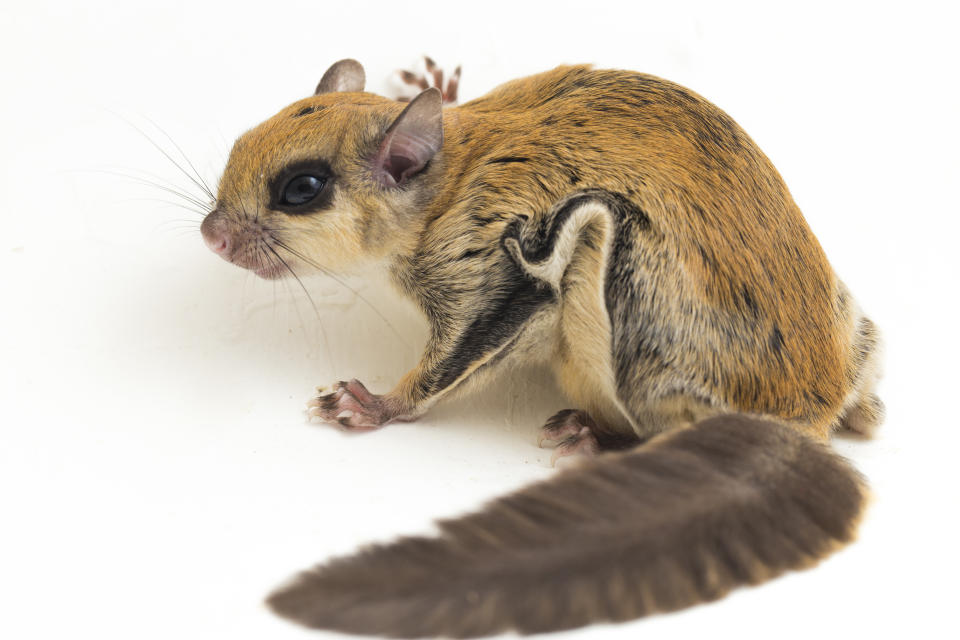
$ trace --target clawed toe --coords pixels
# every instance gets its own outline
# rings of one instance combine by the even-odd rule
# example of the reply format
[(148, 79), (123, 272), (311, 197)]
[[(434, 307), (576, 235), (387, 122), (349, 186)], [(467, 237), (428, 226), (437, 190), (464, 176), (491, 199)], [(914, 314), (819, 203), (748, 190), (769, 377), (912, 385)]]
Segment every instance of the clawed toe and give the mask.
[(443, 70), (428, 56), (423, 56), (423, 69), (418, 72), (403, 70), (398, 72), (398, 78), (405, 86), (396, 98), (401, 101), (409, 101), (420, 92), (430, 87), (435, 87), (441, 90), (443, 105), (456, 105), (458, 98), (458, 89), (461, 71), (459, 66), (445, 79)]
[(594, 456), (600, 452), (600, 446), (594, 433), (596, 424), (585, 411), (568, 409), (557, 413), (548, 420), (542, 429), (538, 441), (538, 446), (553, 446), (554, 450), (551, 456), (551, 464), (555, 465), (560, 458), (576, 455), (587, 456)]
[(555, 449), (551, 457), (551, 463), (555, 465), (560, 458), (571, 456), (580, 456), (589, 457), (594, 456), (606, 450), (621, 450), (635, 446), (640, 440), (632, 434), (620, 434), (601, 428), (586, 411), (569, 409), (559, 412), (550, 418), (542, 428), (538, 441), (538, 447), (550, 446)]
[(550, 418), (542, 428), (538, 441), (538, 446), (554, 446), (568, 439), (577, 437), (586, 429), (588, 433), (595, 425), (587, 413), (578, 410), (568, 409), (559, 412)]
[[(382, 397), (369, 392), (364, 385), (354, 378), (348, 382), (342, 381), (335, 385), (332, 392), (314, 397), (308, 403), (308, 419), (318, 418), (323, 422), (335, 424), (349, 431), (369, 431), (384, 425), (392, 419), (385, 407)], [(318, 386), (318, 391), (326, 390)]]
[(592, 457), (598, 455), (601, 450), (598, 442), (596, 438), (589, 429), (583, 429), (580, 434), (568, 438), (559, 443), (554, 449), (551, 458), (551, 465), (556, 466), (558, 460), (565, 457), (574, 456)]

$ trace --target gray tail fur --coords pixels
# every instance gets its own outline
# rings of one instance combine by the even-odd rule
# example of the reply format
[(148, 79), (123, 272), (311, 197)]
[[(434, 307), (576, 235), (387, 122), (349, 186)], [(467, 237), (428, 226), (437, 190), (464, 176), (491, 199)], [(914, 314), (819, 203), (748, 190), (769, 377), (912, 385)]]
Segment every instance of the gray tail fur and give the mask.
[(468, 638), (510, 630), (533, 633), (573, 628), (600, 621), (624, 621), (717, 599), (739, 585), (756, 584), (789, 570), (807, 567), (852, 539), (867, 497), (860, 475), (827, 447), (779, 424), (734, 414), (710, 419), (692, 428), (671, 433), (630, 452), (608, 454), (494, 501), (477, 513), (439, 523), (439, 537), (409, 537), (334, 560), (303, 573), (270, 596), (267, 603), (276, 613), (309, 627), (361, 634), (409, 638), (436, 636)]

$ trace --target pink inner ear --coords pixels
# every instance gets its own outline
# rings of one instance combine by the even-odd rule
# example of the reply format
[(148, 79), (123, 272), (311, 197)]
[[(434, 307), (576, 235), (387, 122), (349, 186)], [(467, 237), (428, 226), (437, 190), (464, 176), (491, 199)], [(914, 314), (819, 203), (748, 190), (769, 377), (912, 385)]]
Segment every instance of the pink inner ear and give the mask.
[(382, 169), (392, 180), (394, 184), (398, 184), (423, 169), (436, 152), (436, 143), (427, 137), (415, 135), (405, 131), (399, 130), (391, 134), (384, 146), (381, 156), (380, 165)]
[(410, 172), (411, 173), (417, 170), (417, 168), (411, 159), (402, 155), (391, 154), (389, 158), (389, 172), (397, 183)]
[(440, 149), (443, 143), (442, 104), (440, 92), (435, 88), (430, 88), (421, 93), (403, 110), (387, 131), (376, 158), (374, 171), (386, 186), (398, 186), (423, 169), (431, 159)]

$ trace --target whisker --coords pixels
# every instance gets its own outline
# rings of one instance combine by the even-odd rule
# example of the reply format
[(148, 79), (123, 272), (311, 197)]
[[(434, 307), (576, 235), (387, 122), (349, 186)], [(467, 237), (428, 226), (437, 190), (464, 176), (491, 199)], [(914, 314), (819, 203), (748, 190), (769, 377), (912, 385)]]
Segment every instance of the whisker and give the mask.
[(323, 324), (320, 312), (315, 302), (309, 292), (300, 278), (290, 266), (270, 244), (265, 242), (264, 244), (297, 282), (305, 294), (317, 317), (328, 359), (333, 364), (332, 354), (326, 330)]
[[(271, 281), (272, 287), (274, 309), (276, 312), (278, 295), (278, 284), (283, 288), (289, 301), (289, 307), (292, 307), (299, 321), (301, 330), (305, 338), (309, 341), (310, 338), (307, 330), (308, 324), (304, 319), (300, 311), (300, 307), (297, 303), (297, 298), (295, 289), (291, 284), (288, 278), (275, 279)], [(332, 370), (332, 378), (337, 379), (337, 367), (333, 361), (323, 324), (322, 317), (317, 314), (317, 321), (320, 326), (326, 360), (331, 363)]]
[(182, 229), (188, 229), (196, 233), (200, 228), (199, 222), (193, 220), (175, 219), (165, 220), (159, 223), (158, 224), (158, 228), (167, 227)]
[(390, 321), (368, 300), (356, 290), (336, 275), (308, 258), (301, 253), (293, 249), (277, 238), (273, 237), (274, 242), (280, 247), (298, 259), (321, 272), (324, 275), (329, 277), (350, 291), (373, 311), (388, 327), (394, 335), (409, 351), (412, 347), (396, 329)]
[(170, 230), (171, 233), (176, 232), (176, 238), (183, 238), (188, 237), (195, 238), (197, 233), (197, 229), (178, 228), (174, 228)]
[[(207, 212), (195, 208), (182, 203), (164, 199), (162, 198), (139, 197), (135, 198), (129, 198), (117, 201), (121, 203), (134, 202), (154, 202), (185, 210), (201, 216), (205, 216)], [(191, 220), (197, 227), (199, 230), (200, 222), (196, 220)]]
[(210, 203), (201, 201), (197, 198), (179, 190), (173, 186), (169, 186), (138, 176), (124, 173), (119, 171), (90, 169), (92, 170), (81, 170), (92, 173), (98, 173), (120, 177), (142, 185), (153, 187), (180, 198), (202, 210), (197, 212), (205, 216), (210, 207)]
[(205, 190), (203, 194), (208, 199), (202, 200), (201, 198), (194, 196), (184, 189), (172, 181), (157, 174), (141, 169), (128, 169), (131, 171), (136, 171), (154, 180), (176, 189), (182, 193), (188, 195), (204, 205), (208, 210), (217, 200)]
[(187, 163), (200, 183), (203, 190), (211, 199), (215, 199), (214, 195), (209, 187), (195, 166), (183, 150), (170, 135), (169, 133), (162, 128), (154, 121), (148, 117), (146, 119), (169, 140)]
[[(266, 239), (258, 239), (256, 246), (256, 257), (259, 268), (263, 268), (264, 264), (263, 258), (267, 258), (267, 265), (273, 266), (274, 262), (266, 253), (265, 247), (290, 274), (297, 282), (306, 296), (314, 312), (318, 322), (327, 359), (336, 373), (337, 368), (330, 345), (329, 338), (318, 307), (308, 290), (300, 278), (292, 268), (277, 252)], [(240, 216), (246, 220), (252, 220), (250, 213), (244, 205), (234, 184)], [(259, 216), (260, 203), (257, 203), (257, 219)], [(306, 323), (300, 317), (301, 325), (306, 327)], [(294, 307), (299, 317), (299, 311), (294, 303)], [(275, 240), (271, 233), (268, 238)], [(288, 286), (288, 291), (294, 298)]]
[(214, 195), (204, 183), (193, 176), (179, 163), (161, 146), (143, 130), (127, 118), (117, 113), (113, 113), (118, 117), (124, 121), (135, 130), (139, 133), (156, 149), (166, 158), (186, 177), (212, 199), (215, 199)]

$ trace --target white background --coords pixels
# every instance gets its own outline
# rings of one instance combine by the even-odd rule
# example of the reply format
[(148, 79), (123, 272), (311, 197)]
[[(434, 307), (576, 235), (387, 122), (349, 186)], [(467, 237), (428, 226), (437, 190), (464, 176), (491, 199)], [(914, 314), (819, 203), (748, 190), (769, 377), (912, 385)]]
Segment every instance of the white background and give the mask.
[[(350, 55), (366, 64), (369, 90), (386, 92), (389, 73), (427, 52), (445, 65), (464, 64), (462, 98), (477, 97), (502, 81), (564, 63), (585, 62), (644, 71), (671, 78), (710, 98), (740, 122), (778, 166), (839, 273), (886, 334), (888, 371), (881, 389), (890, 416), (875, 442), (836, 441), (870, 479), (876, 494), (858, 543), (815, 568), (692, 610), (626, 625), (591, 627), (568, 637), (623, 638), (877, 636), (956, 637), (957, 389), (958, 161), (957, 22), (952, 3), (856, 4), (605, 3), (496, 3), (165, 3), (163, 8), (125, 3), (5, 3), (0, 11), (0, 141), (0, 423), (0, 636), (7, 638), (323, 638), (268, 615), (261, 597), (291, 573), (362, 543), (429, 529), (431, 519), (472, 509), (486, 499), (551, 473), (548, 454), (534, 446), (541, 420), (566, 405), (542, 371), (518, 371), (478, 397), (445, 403), (419, 422), (357, 437), (304, 421), (303, 406), (315, 385), (354, 375), (382, 393), (415, 361), (425, 333), (422, 321), (382, 285), (351, 277), (355, 293), (331, 280), (307, 281), (316, 311), (296, 284), (262, 282), (210, 254), (199, 239), (199, 217), (157, 201), (175, 198), (115, 173), (171, 182), (198, 193), (132, 125), (175, 154), (168, 132), (210, 182), (215, 181), (233, 138), (288, 103), (308, 95), (329, 63)], [(387, 317), (402, 341), (371, 308)]]

